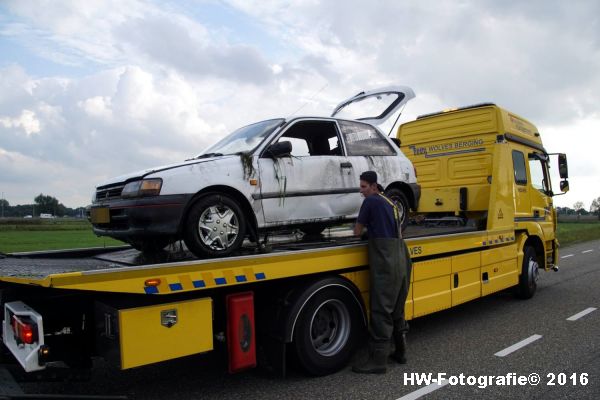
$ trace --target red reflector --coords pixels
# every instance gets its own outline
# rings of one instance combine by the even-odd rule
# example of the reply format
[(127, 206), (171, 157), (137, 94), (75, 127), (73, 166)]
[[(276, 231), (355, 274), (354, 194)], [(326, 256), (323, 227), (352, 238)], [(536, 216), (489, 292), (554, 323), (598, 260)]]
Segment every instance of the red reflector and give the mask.
[(229, 372), (233, 373), (256, 366), (255, 328), (253, 298), (253, 292), (245, 292), (243, 293), (233, 294), (226, 297), (228, 321), (227, 324), (227, 341), (229, 357)]
[(18, 316), (14, 315), (11, 324), (13, 328), (14, 335), (18, 342), (27, 344), (31, 344), (35, 342), (36, 338), (36, 330), (35, 324), (32, 324), (22, 321)]

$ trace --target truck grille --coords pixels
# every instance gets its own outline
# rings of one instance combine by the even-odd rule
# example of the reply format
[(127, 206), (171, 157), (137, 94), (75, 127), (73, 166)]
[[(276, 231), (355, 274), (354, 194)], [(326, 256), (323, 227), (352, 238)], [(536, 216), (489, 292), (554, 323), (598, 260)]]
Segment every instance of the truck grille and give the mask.
[(123, 184), (117, 184), (119, 185), (107, 186), (97, 189), (96, 194), (96, 201), (108, 200), (113, 199), (120, 198), (122, 190), (125, 185)]

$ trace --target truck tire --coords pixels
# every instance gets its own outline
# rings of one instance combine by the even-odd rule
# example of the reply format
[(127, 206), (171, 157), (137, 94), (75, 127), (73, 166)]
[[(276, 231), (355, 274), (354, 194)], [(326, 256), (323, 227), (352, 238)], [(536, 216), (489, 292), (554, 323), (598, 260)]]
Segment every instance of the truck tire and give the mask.
[(517, 297), (524, 299), (529, 299), (535, 294), (537, 287), (537, 281), (539, 277), (539, 265), (535, 249), (530, 246), (524, 246), (524, 254), (521, 274), (519, 279), (519, 283), (517, 287)]
[(296, 358), (303, 370), (312, 375), (321, 376), (336, 372), (345, 366), (351, 358), (364, 331), (365, 326), (361, 308), (351, 292), (340, 286), (331, 286), (320, 290), (308, 300), (300, 312), (294, 331), (293, 342)]
[(189, 250), (198, 257), (220, 257), (229, 255), (241, 247), (245, 234), (245, 217), (241, 208), (234, 199), (225, 194), (209, 194), (197, 200), (191, 208), (187, 216), (183, 230), (184, 241)]
[(401, 230), (404, 231), (408, 225), (409, 218), (408, 217), (410, 206), (408, 200), (406, 196), (400, 189), (396, 188), (392, 188), (385, 191), (385, 196), (386, 196), (395, 203), (398, 208)]

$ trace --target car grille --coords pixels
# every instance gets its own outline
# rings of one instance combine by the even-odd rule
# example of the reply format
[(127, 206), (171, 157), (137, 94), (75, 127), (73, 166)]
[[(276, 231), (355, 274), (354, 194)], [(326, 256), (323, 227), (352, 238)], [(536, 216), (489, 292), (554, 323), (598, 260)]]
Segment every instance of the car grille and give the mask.
[(97, 189), (96, 194), (96, 201), (100, 201), (120, 198), (122, 190), (125, 185), (120, 183), (119, 185), (107, 186)]

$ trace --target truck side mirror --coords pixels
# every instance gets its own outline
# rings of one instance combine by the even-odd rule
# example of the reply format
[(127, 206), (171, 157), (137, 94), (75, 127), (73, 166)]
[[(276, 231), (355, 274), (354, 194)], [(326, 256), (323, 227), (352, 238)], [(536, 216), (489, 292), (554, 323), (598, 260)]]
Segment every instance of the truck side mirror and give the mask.
[(291, 154), (292, 150), (292, 143), (289, 141), (282, 141), (269, 145), (266, 150), (265, 154), (270, 157), (275, 158)]
[[(558, 156), (559, 170), (559, 174), (561, 179), (567, 179), (568, 177), (568, 171), (567, 158), (566, 154), (562, 153), (561, 152)], [(566, 185), (568, 191), (568, 182)], [(562, 189), (562, 181), (561, 183), (561, 191)]]
[(565, 193), (569, 191), (569, 184), (567, 180), (564, 180), (560, 182), (560, 189), (562, 193)]

